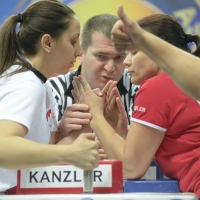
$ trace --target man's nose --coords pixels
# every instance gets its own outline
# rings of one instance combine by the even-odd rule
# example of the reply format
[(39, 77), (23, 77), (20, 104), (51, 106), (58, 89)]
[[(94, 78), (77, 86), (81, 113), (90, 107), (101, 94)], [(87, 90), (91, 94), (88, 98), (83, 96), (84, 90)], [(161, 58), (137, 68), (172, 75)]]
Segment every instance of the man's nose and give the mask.
[(115, 69), (115, 63), (113, 59), (111, 59), (106, 62), (104, 67), (106, 70), (107, 71), (110, 73), (114, 71)]

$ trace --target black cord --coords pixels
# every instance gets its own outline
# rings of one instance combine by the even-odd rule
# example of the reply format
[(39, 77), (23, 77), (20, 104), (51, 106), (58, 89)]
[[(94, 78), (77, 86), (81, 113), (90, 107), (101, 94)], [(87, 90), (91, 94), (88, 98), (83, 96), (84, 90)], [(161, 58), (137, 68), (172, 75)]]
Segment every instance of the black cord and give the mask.
[(32, 72), (45, 83), (47, 80), (47, 78), (40, 72), (34, 68), (33, 67)]

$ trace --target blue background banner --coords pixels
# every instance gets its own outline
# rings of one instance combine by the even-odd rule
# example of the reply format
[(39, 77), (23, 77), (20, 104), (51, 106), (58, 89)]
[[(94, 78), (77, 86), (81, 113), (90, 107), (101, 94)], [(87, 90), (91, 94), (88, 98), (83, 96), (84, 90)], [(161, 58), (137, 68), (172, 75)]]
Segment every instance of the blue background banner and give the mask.
[[(140, 8), (140, 15), (135, 17), (134, 14), (137, 15), (137, 10), (133, 11), (135, 6), (129, 7), (130, 3), (141, 3), (143, 7), (147, 7), (152, 10), (153, 8), (157, 12), (161, 11), (162, 12), (172, 15), (177, 18), (177, 19), (182, 25), (186, 32), (187, 33), (193, 33), (200, 34), (200, 0), (139, 0), (114, 0), (116, 1), (110, 0), (106, 0), (106, 3), (104, 7), (102, 7), (103, 5), (94, 8), (92, 13), (90, 6), (91, 15), (94, 15), (95, 11), (98, 14), (104, 11), (109, 12), (110, 7), (110, 13), (117, 12), (117, 5), (123, 4), (126, 9), (127, 4), (127, 10), (134, 16), (130, 16), (134, 19), (136, 19), (149, 14), (146, 9)], [(0, 0), (0, 23), (2, 23), (8, 16), (17, 14), (21, 12), (28, 6), (37, 0)], [(72, 7), (76, 12), (76, 14), (82, 16), (88, 13), (87, 8), (88, 1), (92, 6), (92, 2), (97, 5), (98, 4), (104, 4), (105, 2), (101, 0), (60, 0), (64, 3)], [(80, 14), (78, 7), (81, 7), (82, 13)]]

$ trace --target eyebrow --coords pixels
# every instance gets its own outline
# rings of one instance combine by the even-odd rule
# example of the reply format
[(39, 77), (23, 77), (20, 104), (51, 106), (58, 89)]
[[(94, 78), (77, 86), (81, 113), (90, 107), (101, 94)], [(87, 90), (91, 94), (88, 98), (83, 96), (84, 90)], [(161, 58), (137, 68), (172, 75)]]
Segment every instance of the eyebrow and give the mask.
[(76, 33), (72, 35), (72, 38), (79, 37), (80, 35), (80, 33)]
[[(110, 52), (97, 51), (93, 52), (96, 54), (108, 55), (109, 53)], [(126, 56), (126, 53), (122, 53), (120, 54), (116, 54), (116, 56)]]

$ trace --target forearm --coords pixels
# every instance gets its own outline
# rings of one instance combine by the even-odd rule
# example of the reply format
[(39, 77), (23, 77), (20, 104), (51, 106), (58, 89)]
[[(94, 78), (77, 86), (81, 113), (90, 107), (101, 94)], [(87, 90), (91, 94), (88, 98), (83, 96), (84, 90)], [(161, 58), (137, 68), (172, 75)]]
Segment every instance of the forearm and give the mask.
[[(17, 136), (9, 136), (11, 137), (7, 137), (1, 138), (0, 143), (0, 167), (4, 168), (15, 169), (20, 169), (36, 167), (52, 165), (61, 164), (70, 164), (71, 157), (70, 153), (72, 149), (68, 147), (61, 145), (49, 145), (36, 143)], [(68, 159), (68, 162), (66, 162), (66, 159)]]
[(124, 147), (125, 143), (125, 140), (115, 132), (113, 128), (108, 124), (104, 117), (105, 116), (98, 115), (100, 116), (97, 115), (93, 116), (90, 125), (91, 127), (97, 136), (101, 144), (101, 146), (104, 150), (109, 159), (111, 159), (122, 160), (123, 156)]
[(121, 127), (116, 126), (117, 124), (112, 122), (110, 119), (106, 119), (106, 120), (116, 133), (124, 139), (126, 139), (127, 134), (128, 130), (128, 125), (127, 128), (122, 127), (120, 126)]
[(56, 131), (51, 133), (51, 137), (49, 143), (50, 144), (56, 144), (59, 140), (59, 133), (60, 132)]
[(142, 39), (140, 40), (138, 45), (141, 51), (142, 51), (147, 55), (162, 69), (170, 76), (181, 89), (189, 95), (197, 99), (200, 99), (200, 91), (199, 87), (200, 77), (200, 59), (174, 46), (170, 45), (166, 42), (162, 40), (147, 32), (144, 32)]
[(64, 137), (65, 139), (64, 143), (65, 145), (67, 144), (69, 145), (70, 144), (78, 138), (81, 133), (91, 133), (92, 131), (89, 125), (82, 125), (82, 129), (78, 130), (71, 131), (71, 132), (67, 134), (61, 133), (58, 138), (58, 142), (59, 141), (57, 144), (61, 144), (64, 142), (62, 141), (61, 141)]

